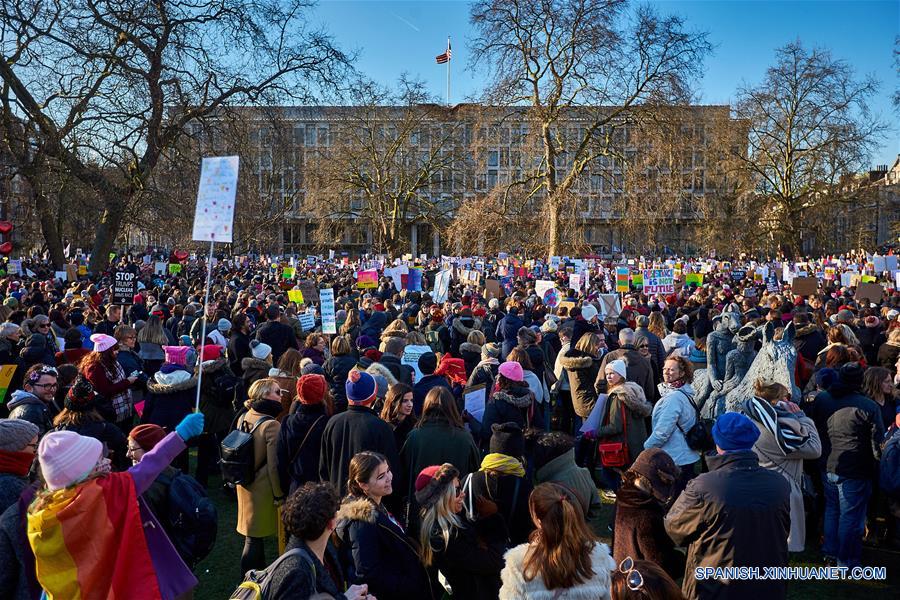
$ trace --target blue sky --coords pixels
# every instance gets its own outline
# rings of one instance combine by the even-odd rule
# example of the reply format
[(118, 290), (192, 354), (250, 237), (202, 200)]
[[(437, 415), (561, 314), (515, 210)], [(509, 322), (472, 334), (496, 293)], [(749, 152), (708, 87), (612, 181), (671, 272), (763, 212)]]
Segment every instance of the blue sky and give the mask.
[[(846, 60), (860, 73), (875, 74), (881, 82), (880, 92), (874, 103), (875, 110), (892, 126), (871, 164), (892, 163), (900, 151), (900, 129), (897, 125), (898, 111), (891, 106), (890, 96), (900, 84), (893, 63), (894, 38), (900, 34), (900, 3), (895, 0), (805, 1), (720, 0), (694, 1), (657, 0), (653, 2), (661, 11), (682, 15), (690, 28), (708, 31), (715, 50), (706, 62), (706, 73), (699, 88), (700, 102), (710, 104), (728, 104), (742, 83), (757, 84), (774, 59), (774, 49), (798, 38), (806, 46), (826, 46), (836, 57)], [(467, 71), (467, 40), (473, 33), (468, 22), (468, 1), (432, 1), (320, 0), (313, 19), (326, 27), (342, 48), (360, 52), (356, 65), (360, 71), (385, 84), (393, 83), (405, 71), (426, 81), (432, 94), (443, 99), (446, 95), (446, 68), (435, 63), (434, 57), (445, 49), (447, 35), (452, 37), (451, 100), (455, 103), (477, 94), (484, 84), (480, 74)]]

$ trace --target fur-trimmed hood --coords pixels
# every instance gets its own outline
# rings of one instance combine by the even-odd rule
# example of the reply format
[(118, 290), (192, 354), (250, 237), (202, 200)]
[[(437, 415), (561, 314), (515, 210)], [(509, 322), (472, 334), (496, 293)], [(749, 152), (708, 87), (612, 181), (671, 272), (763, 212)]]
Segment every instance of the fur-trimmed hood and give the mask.
[(807, 324), (796, 328), (795, 333), (795, 338), (804, 336), (809, 335), (817, 331), (821, 331), (817, 324), (813, 323), (809, 323)]
[(559, 358), (560, 365), (567, 370), (581, 370), (591, 368), (592, 364), (598, 360), (585, 353), (578, 350), (571, 350)]
[(467, 342), (460, 343), (459, 349), (460, 353), (465, 352), (469, 352), (481, 356), (482, 346), (475, 344)]
[(150, 393), (162, 395), (167, 394), (173, 394), (178, 392), (196, 387), (198, 381), (197, 377), (183, 370), (178, 370), (168, 374), (165, 374), (160, 371), (155, 374), (154, 378), (147, 382), (147, 389)]
[(642, 387), (636, 383), (626, 381), (625, 383), (611, 391), (609, 395), (615, 395), (620, 398), (631, 411), (642, 417), (650, 416), (652, 409), (652, 405), (647, 400)]
[(266, 373), (273, 367), (270, 363), (264, 360), (261, 360), (251, 356), (243, 358), (241, 362), (241, 366), (244, 371), (253, 370), (263, 371)]
[(406, 331), (398, 330), (390, 331), (382, 332), (379, 340), (384, 341), (392, 337), (397, 337), (405, 340), (408, 335)]
[(214, 360), (204, 361), (201, 365), (202, 370), (204, 374), (211, 374), (217, 372), (221, 370), (228, 365), (228, 361), (224, 358), (219, 358)]
[(534, 398), (532, 393), (528, 387), (518, 387), (505, 390), (498, 390), (493, 395), (493, 399), (497, 401), (503, 401), (518, 408), (526, 408), (532, 405)]
[(499, 600), (519, 600), (524, 597), (533, 600), (551, 600), (562, 596), (567, 600), (595, 600), (599, 598), (608, 598), (610, 594), (611, 572), (615, 570), (617, 565), (611, 556), (607, 545), (597, 541), (591, 551), (591, 563), (594, 574), (589, 580), (567, 589), (560, 595), (560, 590), (548, 590), (542, 576), (539, 575), (530, 581), (524, 579), (524, 563), (529, 544), (525, 543), (508, 550), (504, 556), (505, 564), (501, 574), (503, 585), (500, 591)]
[[(456, 332), (465, 337), (474, 330), (480, 329), (482, 322), (480, 318), (476, 317), (458, 317), (453, 320), (452, 327)], [(462, 322), (464, 318), (467, 322), (470, 318), (472, 321), (472, 325), (468, 326)]]
[(339, 522), (344, 521), (361, 521), (371, 523), (375, 523), (377, 519), (377, 511), (376, 507), (369, 499), (352, 496), (348, 496), (343, 501), (335, 519)]
[(396, 378), (386, 366), (377, 362), (373, 362), (364, 370), (371, 375), (379, 375), (385, 378), (390, 386), (398, 382)]

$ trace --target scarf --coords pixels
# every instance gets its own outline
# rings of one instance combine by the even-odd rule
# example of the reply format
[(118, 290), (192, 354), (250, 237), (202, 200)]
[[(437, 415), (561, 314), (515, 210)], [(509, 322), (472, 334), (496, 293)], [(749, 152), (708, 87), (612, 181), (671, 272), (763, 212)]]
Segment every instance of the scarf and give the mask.
[(810, 437), (797, 419), (792, 417), (787, 411), (780, 410), (765, 400), (757, 397), (752, 397), (745, 402), (745, 411), (748, 417), (760, 424), (773, 436), (782, 452), (785, 456), (797, 450), (805, 444)]
[(160, 600), (161, 593), (143, 529), (135, 486), (131, 474), (123, 472), (89, 480), (85, 483), (53, 492), (30, 507), (27, 516), (28, 541), (34, 552), (37, 579), (50, 598), (127, 598), (137, 600)]
[(250, 403), (250, 408), (255, 411), (276, 419), (283, 409), (282, 404), (278, 401), (266, 399), (259, 399)]
[(15, 475), (19, 477), (25, 477), (28, 473), (35, 458), (34, 454), (26, 452), (21, 452), (4, 450), (0, 450), (0, 473), (6, 473)]
[(505, 475), (512, 475), (518, 477), (524, 477), (525, 473), (524, 467), (520, 461), (510, 456), (498, 453), (489, 453), (484, 458), (481, 464), (480, 471), (493, 471)]

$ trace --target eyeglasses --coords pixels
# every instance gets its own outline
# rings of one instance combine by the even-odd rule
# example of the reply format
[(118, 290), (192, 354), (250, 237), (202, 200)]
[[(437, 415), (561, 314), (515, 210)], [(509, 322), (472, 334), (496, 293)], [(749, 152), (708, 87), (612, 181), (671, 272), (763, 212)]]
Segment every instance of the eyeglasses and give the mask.
[(40, 384), (34, 383), (36, 384), (32, 384), (32, 387), (37, 387), (46, 388), (50, 389), (59, 387), (57, 382), (53, 382), (53, 383)]
[(128, 446), (127, 451), (128, 454), (134, 454), (134, 453), (143, 451), (143, 449), (139, 447), (136, 447)]
[(47, 328), (48, 329), (50, 328), (50, 324), (41, 324), (36, 326), (41, 329)]
[(619, 572), (626, 576), (626, 583), (630, 591), (640, 591), (644, 584), (643, 576), (634, 567), (634, 562), (633, 558), (629, 556), (624, 559), (620, 564), (618, 568)]

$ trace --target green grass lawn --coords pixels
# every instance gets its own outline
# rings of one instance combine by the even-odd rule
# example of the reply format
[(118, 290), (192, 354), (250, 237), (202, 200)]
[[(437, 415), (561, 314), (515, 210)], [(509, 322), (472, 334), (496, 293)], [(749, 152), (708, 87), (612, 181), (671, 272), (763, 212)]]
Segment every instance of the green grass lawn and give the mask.
[[(201, 562), (195, 571), (200, 583), (193, 596), (198, 600), (226, 600), (241, 580), (239, 564), (244, 538), (235, 532), (237, 501), (223, 493), (218, 477), (210, 479), (210, 497), (219, 509), (219, 527), (216, 545), (211, 555)], [(900, 553), (886, 550), (864, 547), (863, 564), (867, 566), (883, 566), (887, 568), (888, 581), (879, 582), (838, 582), (834, 581), (790, 582), (788, 586), (788, 598), (792, 600), (858, 600), (896, 600), (900, 595)], [(791, 566), (822, 566), (818, 552), (808, 550), (801, 555), (792, 555)], [(276, 556), (276, 543), (274, 537), (267, 541), (266, 558), (270, 563)], [(604, 542), (611, 543), (608, 537)], [(612, 516), (610, 510), (606, 517)]]

